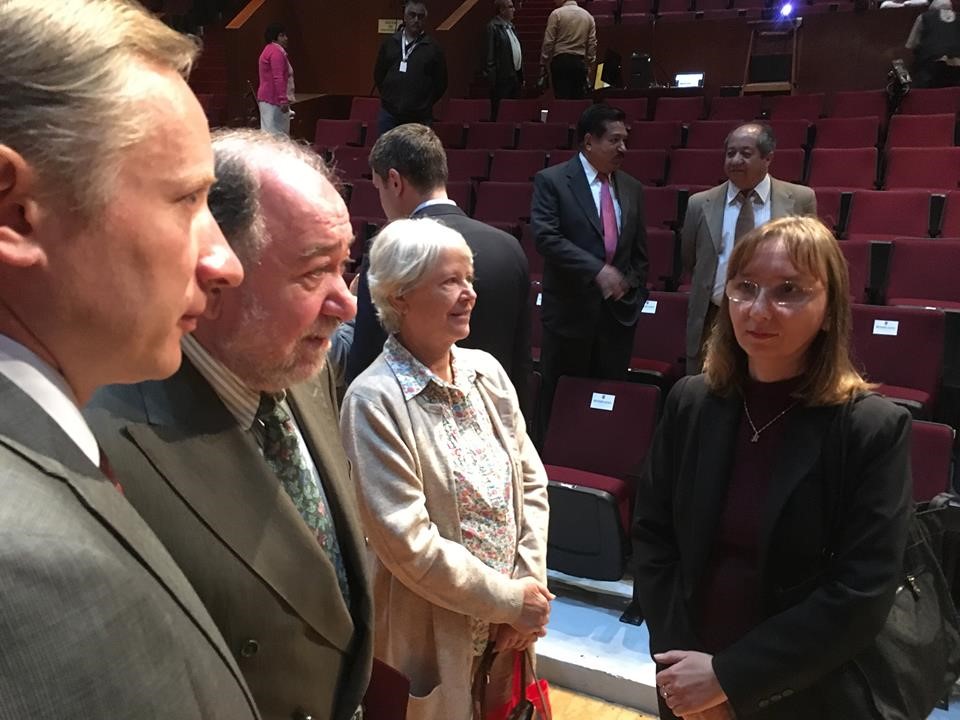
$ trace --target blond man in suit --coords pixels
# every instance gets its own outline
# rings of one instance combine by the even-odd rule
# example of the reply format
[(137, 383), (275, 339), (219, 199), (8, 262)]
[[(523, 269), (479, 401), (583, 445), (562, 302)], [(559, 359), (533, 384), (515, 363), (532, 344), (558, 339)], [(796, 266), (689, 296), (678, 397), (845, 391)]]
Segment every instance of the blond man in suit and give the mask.
[(222, 294), (212, 311), (183, 342), (185, 361), (177, 374), (165, 382), (107, 388), (95, 398), (87, 414), (126, 488), (128, 497), (176, 557), (210, 611), (247, 680), (265, 720), (349, 720), (358, 718), (372, 663), (372, 609), (355, 498), (339, 436), (334, 383), (325, 357), (337, 325), (354, 317), (357, 304), (341, 278), (353, 236), (347, 210), (322, 159), (284, 136), (235, 129), (214, 136), (217, 182), (211, 193), (210, 208), (245, 268), (247, 278), (239, 288)]
[(695, 375), (702, 370), (704, 345), (721, 300), (726, 279), (727, 263), (737, 239), (748, 231), (771, 220), (790, 215), (816, 215), (816, 196), (811, 188), (774, 179), (769, 173), (776, 146), (776, 139), (770, 127), (761, 123), (748, 123), (735, 128), (725, 140), (724, 171), (729, 180), (713, 188), (694, 194), (689, 201), (681, 233), (683, 267), (686, 272), (692, 273), (692, 285), (689, 296), (686, 338), (687, 372)]
[(149, 16), (139, 5), (118, 0), (8, 0), (0, 4), (0, 284), (0, 674), (0, 718), (176, 718), (184, 720), (256, 720), (254, 701), (220, 633), (181, 570), (109, 477), (106, 463), (79, 409), (101, 384), (167, 377), (181, 364), (180, 342), (220, 289), (240, 283), (243, 270), (210, 216), (205, 197), (215, 175), (206, 116), (184, 80), (198, 51), (195, 43)]

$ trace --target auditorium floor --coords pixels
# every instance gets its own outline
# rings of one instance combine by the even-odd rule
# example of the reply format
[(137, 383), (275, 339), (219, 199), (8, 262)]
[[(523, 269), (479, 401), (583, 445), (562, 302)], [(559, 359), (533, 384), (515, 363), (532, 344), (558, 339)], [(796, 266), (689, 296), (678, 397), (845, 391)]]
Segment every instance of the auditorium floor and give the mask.
[(551, 704), (554, 720), (583, 720), (587, 718), (591, 720), (655, 720), (651, 716), (643, 714), (638, 711), (609, 703), (589, 696), (581, 694), (556, 686), (551, 686), (550, 691)]

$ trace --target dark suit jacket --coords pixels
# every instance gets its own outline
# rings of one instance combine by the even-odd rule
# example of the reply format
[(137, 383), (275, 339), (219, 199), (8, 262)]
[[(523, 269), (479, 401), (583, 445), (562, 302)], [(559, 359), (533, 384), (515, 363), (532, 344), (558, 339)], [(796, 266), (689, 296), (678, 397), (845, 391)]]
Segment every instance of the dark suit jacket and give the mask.
[(572, 338), (591, 338), (602, 312), (609, 312), (624, 326), (634, 326), (648, 294), (646, 287), (648, 266), (642, 188), (636, 179), (621, 171), (615, 173), (612, 180), (621, 208), (621, 233), (612, 264), (623, 274), (632, 289), (620, 301), (604, 300), (595, 278), (604, 265), (604, 246), (601, 222), (578, 153), (566, 163), (542, 170), (535, 176), (531, 215), (531, 222), (538, 250), (544, 256), (542, 319), (544, 326), (559, 335)]
[(168, 547), (194, 585), (233, 651), (265, 719), (288, 720), (297, 709), (317, 719), (347, 720), (360, 703), (369, 678), (372, 653), (372, 604), (365, 572), (364, 545), (347, 464), (340, 442), (332, 382), (328, 369), (316, 379), (290, 389), (287, 397), (325, 485), (348, 573), (353, 607), (347, 608), (330, 561), (263, 458), (252, 433), (243, 430), (200, 374), (186, 358), (179, 372), (167, 381), (108, 387), (96, 396), (86, 413), (131, 501)]
[[(857, 399), (843, 424), (847, 451), (840, 452), (841, 407), (795, 408), (785, 419), (784, 442), (772, 477), (759, 539), (760, 577), (764, 621), (737, 642), (714, 656), (714, 670), (739, 717), (797, 720), (816, 717), (834, 720), (875, 717), (864, 705), (864, 684), (851, 660), (872, 641), (886, 620), (898, 583), (911, 503), (908, 412), (873, 394)], [(742, 408), (741, 396), (722, 397), (707, 391), (704, 375), (685, 377), (671, 390), (638, 492), (634, 533), (639, 598), (650, 633), (651, 652), (701, 649), (689, 610), (710, 599), (700, 595), (724, 502)]]
[(500, 17), (495, 17), (488, 24), (486, 30), (485, 55), (485, 68), (484, 73), (492, 88), (505, 90), (515, 87), (519, 87), (522, 74), (514, 68), (513, 52), (508, 30), (509, 24)]
[[(711, 299), (722, 242), (723, 221), (728, 181), (717, 186), (693, 195), (689, 201), (681, 234), (682, 255), (684, 270), (692, 274), (691, 289), (689, 297), (686, 340), (688, 373), (695, 374), (701, 371), (698, 357), (705, 318)], [(792, 215), (816, 215), (816, 196), (812, 189), (771, 178), (771, 220)]]
[[(439, 204), (425, 207), (412, 217), (430, 217), (454, 229), (463, 236), (474, 255), (475, 289), (478, 297), (470, 320), (470, 335), (457, 346), (481, 349), (493, 355), (505, 369), (520, 397), (524, 398), (527, 381), (531, 368), (530, 337), (529, 277), (528, 262), (518, 241), (513, 236), (469, 217), (455, 205)], [(347, 362), (347, 379), (348, 383), (369, 366), (382, 350), (386, 337), (371, 301), (367, 281), (367, 262), (365, 258), (358, 285), (357, 310), (354, 339)]]
[(0, 592), (0, 719), (52, 720), (63, 717), (210, 720), (250, 720), (258, 717), (251, 695), (220, 633), (183, 573), (134, 509), (61, 429), (37, 404), (4, 376), (0, 375)]

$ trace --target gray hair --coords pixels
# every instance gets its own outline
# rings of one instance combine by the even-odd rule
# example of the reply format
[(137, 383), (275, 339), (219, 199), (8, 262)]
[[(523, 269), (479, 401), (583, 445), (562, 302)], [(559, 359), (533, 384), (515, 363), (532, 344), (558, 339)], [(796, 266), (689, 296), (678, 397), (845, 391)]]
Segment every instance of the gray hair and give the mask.
[(735, 133), (744, 128), (750, 127), (754, 127), (758, 129), (756, 144), (760, 156), (766, 158), (776, 149), (776, 137), (771, 127), (767, 123), (761, 122), (749, 122), (741, 125), (731, 131), (726, 138), (724, 142), (724, 150), (729, 145), (730, 139)]
[(445, 225), (429, 218), (397, 220), (389, 224), (375, 237), (370, 252), (370, 265), (368, 273), (368, 284), (371, 297), (381, 323), (388, 333), (397, 333), (400, 328), (400, 316), (390, 301), (414, 289), (436, 265), (443, 250), (448, 249), (462, 250), (472, 262), (472, 252), (461, 234)]
[(276, 135), (254, 129), (225, 129), (215, 131), (212, 136), (216, 181), (210, 191), (208, 202), (212, 214), (228, 242), (246, 270), (260, 261), (268, 242), (260, 201), (261, 181), (260, 169), (287, 161), (298, 162), (312, 169), (336, 188), (339, 182), (323, 159), (307, 146), (284, 135)]
[(34, 168), (48, 196), (63, 195), (80, 214), (88, 216), (106, 203), (115, 181), (119, 152), (143, 139), (151, 129), (138, 105), (143, 99), (136, 96), (137, 77), (145, 63), (173, 70), (186, 78), (200, 49), (196, 39), (176, 33), (131, 0), (59, 0), (45, 3), (34, 0), (3, 0), (0, 9), (0, 143), (16, 151)]

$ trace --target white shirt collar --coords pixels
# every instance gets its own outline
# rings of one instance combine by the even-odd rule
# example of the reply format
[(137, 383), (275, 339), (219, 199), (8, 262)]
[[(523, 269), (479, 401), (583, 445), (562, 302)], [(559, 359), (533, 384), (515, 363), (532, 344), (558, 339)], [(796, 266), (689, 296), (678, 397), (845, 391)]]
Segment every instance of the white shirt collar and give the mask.
[(100, 451), (95, 437), (81, 414), (75, 395), (63, 377), (26, 347), (4, 335), (0, 334), (0, 372), (8, 378), (35, 402), (53, 419), (96, 467), (100, 465)]
[[(769, 173), (767, 173), (761, 181), (755, 186), (754, 190), (759, 198), (760, 204), (764, 205), (768, 202), (772, 185)], [(728, 181), (727, 194), (727, 205), (731, 204), (738, 196), (740, 191), (734, 183)]]
[(592, 165), (586, 157), (583, 152), (579, 152), (579, 158), (584, 170), (588, 184), (589, 185), (593, 185), (597, 180), (599, 173), (597, 169), (592, 166)]
[(448, 198), (437, 198), (425, 200), (421, 203), (412, 211), (410, 215), (414, 215), (423, 209), (431, 206), (440, 205), (451, 205), (457, 207), (456, 202)]

